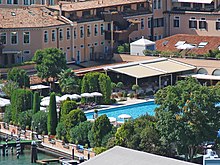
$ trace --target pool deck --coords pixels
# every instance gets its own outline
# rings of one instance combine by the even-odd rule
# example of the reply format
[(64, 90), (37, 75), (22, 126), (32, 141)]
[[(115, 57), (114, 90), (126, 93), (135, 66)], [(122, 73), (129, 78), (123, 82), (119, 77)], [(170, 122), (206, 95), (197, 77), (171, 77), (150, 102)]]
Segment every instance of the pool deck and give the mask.
[(122, 101), (115, 103), (117, 104), (109, 105), (100, 105), (101, 108), (95, 108), (90, 110), (85, 111), (84, 113), (87, 113), (94, 112), (95, 109), (97, 109), (99, 111), (107, 110), (113, 108), (126, 106), (134, 104), (142, 103), (147, 102), (154, 101), (154, 99), (138, 99), (132, 98), (134, 99), (129, 98), (128, 97), (126, 101)]

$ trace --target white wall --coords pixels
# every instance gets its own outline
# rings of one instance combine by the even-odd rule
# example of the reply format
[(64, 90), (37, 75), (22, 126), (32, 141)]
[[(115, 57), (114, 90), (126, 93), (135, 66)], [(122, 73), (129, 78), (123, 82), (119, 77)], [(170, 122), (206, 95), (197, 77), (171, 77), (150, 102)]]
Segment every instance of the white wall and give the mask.
[(143, 51), (145, 50), (145, 46), (137, 45), (130, 45), (130, 55), (135, 55), (144, 56)]

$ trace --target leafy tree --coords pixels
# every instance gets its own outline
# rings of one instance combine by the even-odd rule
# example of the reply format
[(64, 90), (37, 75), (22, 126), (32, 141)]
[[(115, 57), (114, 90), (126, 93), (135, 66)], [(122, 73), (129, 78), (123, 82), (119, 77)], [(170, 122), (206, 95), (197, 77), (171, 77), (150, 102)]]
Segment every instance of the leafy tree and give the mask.
[(32, 114), (32, 110), (26, 110), (28, 111), (24, 111), (20, 113), (19, 113), (18, 117), (18, 121), (19, 125), (21, 128), (21, 129), (25, 129), (27, 125), (29, 128), (31, 126)]
[(220, 115), (219, 111), (219, 107), (215, 107), (215, 104), (219, 102), (220, 100), (219, 96), (214, 88), (205, 86), (201, 86), (194, 78), (189, 78), (183, 81), (179, 81), (175, 86), (169, 86), (165, 88), (158, 91), (155, 99), (156, 103), (160, 105), (157, 109), (156, 113), (158, 120), (157, 126), (160, 134), (161, 138), (169, 144), (174, 143), (177, 147), (179, 154), (185, 154), (186, 158), (192, 159), (196, 152), (202, 142), (207, 141), (213, 141), (216, 137), (216, 132), (219, 128), (220, 125), (219, 120)]
[(102, 143), (102, 141), (106, 134), (107, 135), (112, 129), (112, 125), (111, 125), (109, 120), (107, 116), (107, 115), (103, 114), (105, 115), (102, 115), (96, 119), (88, 136), (89, 136), (90, 145), (93, 147), (100, 147)]
[(75, 101), (69, 101), (67, 100), (63, 102), (61, 106), (61, 120), (63, 121), (65, 118), (67, 114), (70, 114), (68, 113), (72, 110), (75, 110), (77, 107), (77, 105)]
[(67, 131), (67, 138), (70, 142), (71, 139), (70, 138), (70, 129), (74, 127), (82, 122), (86, 121), (87, 119), (84, 113), (85, 112), (80, 111), (82, 110), (77, 109), (75, 110), (69, 111), (71, 112), (67, 115), (66, 116), (64, 123)]
[(66, 140), (66, 136), (67, 132), (65, 125), (63, 122), (59, 122), (56, 129), (56, 134), (58, 138), (59, 139)]
[(120, 53), (130, 52), (130, 47), (129, 43), (125, 43), (119, 46), (118, 46), (117, 50), (119, 54)]
[(11, 106), (11, 105), (7, 106), (5, 108), (4, 116), (3, 120), (4, 122), (9, 124), (12, 120)]
[(55, 92), (51, 93), (50, 98), (49, 110), (47, 122), (47, 129), (49, 134), (54, 135), (56, 134), (56, 129), (58, 121), (57, 116), (56, 106), (56, 102), (55, 93), (53, 93)]
[(58, 76), (59, 82), (60, 87), (62, 92), (67, 93), (74, 93), (75, 91), (75, 94), (78, 90), (79, 85), (78, 84), (77, 78), (75, 74), (72, 70), (73, 69), (68, 68), (70, 69), (64, 70), (62, 70)]
[(57, 78), (59, 73), (63, 70), (61, 69), (66, 69), (66, 60), (65, 56), (63, 52), (57, 48), (48, 48), (41, 50), (37, 50), (33, 58), (33, 61), (36, 62), (36, 67), (37, 73), (39, 77), (47, 79), (51, 77), (53, 78)]
[(93, 150), (96, 154), (97, 155), (98, 155), (107, 150), (105, 147), (97, 147), (93, 148)]
[(124, 86), (123, 82), (118, 82), (116, 85), (117, 88), (122, 89)]
[[(33, 114), (32, 119), (32, 129), (35, 131), (38, 131), (38, 133), (43, 134), (41, 133), (47, 134), (48, 130), (47, 132), (47, 123), (48, 113), (43, 111), (38, 111), (37, 113)], [(37, 130), (36, 129), (37, 127)]]
[(113, 93), (116, 88), (116, 83), (112, 82), (111, 85), (111, 86)]
[(38, 92), (34, 92), (33, 106), (33, 114), (38, 113), (36, 112), (40, 111), (40, 100), (39, 93)]
[(99, 86), (100, 90), (103, 95), (103, 102), (106, 104), (110, 104), (111, 90), (112, 92), (111, 85), (111, 81), (110, 77), (105, 74), (100, 74), (98, 81), (99, 79)]
[(138, 89), (139, 90), (140, 89), (139, 85), (134, 84), (132, 87), (132, 90), (136, 91), (135, 92), (136, 94)]
[(88, 134), (92, 127), (92, 123), (88, 121), (84, 121), (86, 122), (82, 122), (78, 125), (74, 127), (70, 130), (70, 134), (71, 142), (75, 143), (76, 141), (80, 144), (82, 145), (89, 144), (88, 135)]
[(8, 82), (7, 80), (7, 84), (6, 82), (2, 88), (2, 91), (5, 93), (8, 98), (10, 98), (14, 90), (18, 89), (19, 85), (18, 87), (18, 83), (10, 80)]
[(30, 81), (28, 76), (25, 70), (17, 68), (13, 68), (9, 70), (7, 74), (7, 80), (9, 81), (13, 81), (18, 83), (19, 87), (29, 87), (30, 85)]
[(12, 93), (11, 102), (12, 117), (12, 121), (15, 123), (18, 123), (18, 115), (22, 112), (28, 110), (32, 108), (32, 103), (33, 95), (31, 91), (29, 90), (22, 89), (18, 89), (16, 90)]

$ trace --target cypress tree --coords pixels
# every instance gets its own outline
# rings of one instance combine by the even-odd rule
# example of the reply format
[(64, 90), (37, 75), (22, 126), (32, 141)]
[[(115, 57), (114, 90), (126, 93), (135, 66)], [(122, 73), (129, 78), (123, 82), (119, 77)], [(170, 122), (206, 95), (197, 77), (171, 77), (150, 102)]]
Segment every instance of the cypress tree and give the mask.
[(47, 124), (48, 134), (53, 135), (57, 134), (56, 133), (56, 129), (58, 121), (57, 116), (56, 106), (56, 102), (55, 93), (53, 93), (55, 92), (51, 93), (50, 98), (49, 111), (48, 115)]
[(33, 114), (38, 113), (36, 112), (40, 111), (40, 100), (39, 93), (37, 92), (34, 93), (33, 106)]

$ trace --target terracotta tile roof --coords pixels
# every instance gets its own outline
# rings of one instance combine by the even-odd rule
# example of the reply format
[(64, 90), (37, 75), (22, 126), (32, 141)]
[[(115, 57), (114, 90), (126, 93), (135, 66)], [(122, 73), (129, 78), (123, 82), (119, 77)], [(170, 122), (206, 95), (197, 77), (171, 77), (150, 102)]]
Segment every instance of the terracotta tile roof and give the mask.
[(38, 27), (44, 27), (60, 25), (64, 25), (66, 23), (63, 21), (59, 21), (61, 20), (56, 19), (53, 12), (44, 7), (4, 7), (0, 8), (0, 29), (3, 28), (19, 28)]
[[(179, 41), (186, 41), (186, 43), (191, 44), (196, 44), (197, 46), (202, 42), (207, 42), (209, 43), (202, 48), (199, 48), (197, 47), (190, 50), (187, 50), (187, 53), (192, 53), (198, 55), (202, 55), (208, 53), (210, 49), (211, 50), (218, 49), (218, 48), (220, 45), (220, 37), (214, 36), (202, 36), (194, 35), (182, 34), (178, 34), (156, 41), (156, 49), (162, 51), (180, 52), (182, 50), (177, 49), (175, 46), (175, 44)], [(164, 44), (165, 43), (167, 44)]]
[[(140, 2), (146, 2), (146, 0), (92, 0), (90, 1), (81, 2), (77, 2), (69, 3), (63, 2), (62, 9), (64, 11), (71, 11), (84, 10), (98, 8), (104, 7), (115, 6), (124, 4), (130, 4)], [(57, 10), (59, 10), (59, 5), (54, 5), (56, 6), (50, 6), (49, 8)]]

